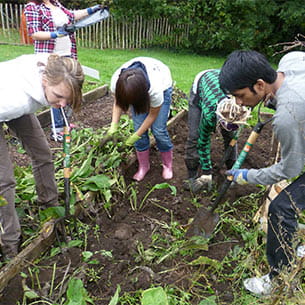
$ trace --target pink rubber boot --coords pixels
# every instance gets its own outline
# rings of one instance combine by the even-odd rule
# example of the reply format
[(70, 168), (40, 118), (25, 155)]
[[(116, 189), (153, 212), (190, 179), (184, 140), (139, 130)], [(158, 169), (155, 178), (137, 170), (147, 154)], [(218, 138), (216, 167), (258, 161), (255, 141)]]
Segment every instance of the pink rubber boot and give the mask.
[(172, 164), (173, 158), (173, 150), (171, 150), (167, 152), (161, 152), (161, 156), (163, 168), (163, 170), (162, 174), (163, 178), (167, 180), (172, 178), (173, 176)]
[(150, 168), (149, 157), (149, 148), (148, 150), (142, 151), (136, 151), (136, 153), (139, 165), (138, 170), (134, 176), (133, 175), (133, 179), (139, 181), (143, 180), (143, 179)]

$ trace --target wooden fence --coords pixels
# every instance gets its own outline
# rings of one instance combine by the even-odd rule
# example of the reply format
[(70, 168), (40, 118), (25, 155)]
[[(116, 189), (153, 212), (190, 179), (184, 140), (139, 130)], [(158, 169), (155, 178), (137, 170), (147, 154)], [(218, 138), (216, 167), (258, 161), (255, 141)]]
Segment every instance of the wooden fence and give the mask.
[[(83, 28), (76, 32), (76, 36), (78, 45), (84, 47), (97, 48), (102, 49), (106, 48), (121, 49), (144, 48), (152, 46), (167, 47), (178, 47), (183, 45), (188, 39), (189, 33), (189, 29), (188, 25), (170, 24), (167, 18), (145, 19), (140, 16), (135, 16), (132, 21), (124, 20), (118, 20), (111, 16), (109, 18), (89, 27)], [(19, 29), (20, 25), (20, 17), (23, 9), (23, 5), (5, 4), (0, 3), (0, 42), (5, 43), (20, 43)]]

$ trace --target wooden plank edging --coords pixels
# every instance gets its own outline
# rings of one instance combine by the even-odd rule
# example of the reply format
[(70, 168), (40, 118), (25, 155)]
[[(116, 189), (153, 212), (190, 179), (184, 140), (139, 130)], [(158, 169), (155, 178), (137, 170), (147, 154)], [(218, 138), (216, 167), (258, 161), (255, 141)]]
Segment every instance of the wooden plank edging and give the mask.
[[(106, 96), (108, 93), (108, 85), (103, 85), (103, 86), (96, 88), (83, 94), (83, 104), (88, 104), (96, 101), (100, 98)], [(50, 109), (48, 109), (38, 114), (37, 117), (39, 119), (40, 123), (43, 128), (48, 127), (51, 123)]]
[[(37, 237), (25, 248), (15, 257), (4, 266), (0, 270), (0, 292), (2, 292), (6, 287), (11, 279), (12, 279), (27, 266), (37, 258), (41, 256), (53, 243), (55, 239), (55, 235), (56, 226), (55, 226), (57, 219), (52, 218), (52, 219), (44, 224)], [(86, 195), (83, 202), (78, 202), (75, 206), (75, 218), (79, 215), (81, 211), (91, 198), (89, 192), (87, 197)]]

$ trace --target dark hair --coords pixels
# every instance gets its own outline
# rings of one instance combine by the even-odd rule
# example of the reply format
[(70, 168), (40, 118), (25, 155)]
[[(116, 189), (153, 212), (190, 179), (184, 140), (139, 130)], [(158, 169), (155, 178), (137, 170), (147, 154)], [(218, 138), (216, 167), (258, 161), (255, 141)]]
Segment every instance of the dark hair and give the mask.
[(148, 91), (149, 89), (149, 85), (142, 70), (143, 69), (128, 69), (121, 72), (117, 81), (116, 86), (115, 95), (117, 104), (123, 111), (127, 111), (130, 105), (132, 105), (136, 114), (149, 112), (150, 104), (150, 99)]
[(271, 66), (263, 54), (255, 51), (246, 51), (238, 50), (231, 53), (226, 60), (222, 67), (220, 72), (219, 79), (220, 86), (225, 93), (231, 93), (239, 89), (248, 88), (255, 93), (256, 93), (253, 87), (256, 83), (259, 78), (270, 84), (276, 81), (277, 76), (276, 72)]

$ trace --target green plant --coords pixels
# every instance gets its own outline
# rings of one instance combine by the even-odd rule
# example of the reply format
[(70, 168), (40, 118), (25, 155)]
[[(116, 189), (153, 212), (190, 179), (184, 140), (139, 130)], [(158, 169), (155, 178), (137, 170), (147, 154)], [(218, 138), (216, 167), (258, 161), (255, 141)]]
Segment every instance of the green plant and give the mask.
[(94, 304), (93, 300), (89, 297), (87, 292), (83, 285), (82, 281), (81, 280), (76, 278), (72, 278), (69, 282), (67, 292), (67, 299), (64, 305), (86, 305), (87, 303)]
[(144, 204), (148, 197), (154, 190), (158, 190), (168, 188), (170, 188), (172, 196), (176, 196), (177, 191), (175, 186), (173, 186), (167, 183), (160, 183), (162, 184), (157, 184), (152, 187), (147, 193), (142, 200), (139, 206), (139, 210), (141, 210)]

